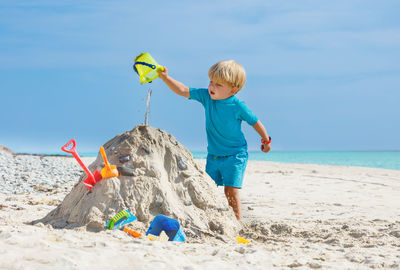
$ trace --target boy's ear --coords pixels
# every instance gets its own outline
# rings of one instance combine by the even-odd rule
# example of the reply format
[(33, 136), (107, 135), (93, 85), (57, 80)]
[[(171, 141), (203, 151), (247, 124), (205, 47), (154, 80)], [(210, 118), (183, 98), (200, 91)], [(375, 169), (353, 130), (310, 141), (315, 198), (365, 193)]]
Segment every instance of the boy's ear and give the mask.
[(232, 93), (235, 94), (238, 92), (238, 88), (237, 87), (232, 89)]

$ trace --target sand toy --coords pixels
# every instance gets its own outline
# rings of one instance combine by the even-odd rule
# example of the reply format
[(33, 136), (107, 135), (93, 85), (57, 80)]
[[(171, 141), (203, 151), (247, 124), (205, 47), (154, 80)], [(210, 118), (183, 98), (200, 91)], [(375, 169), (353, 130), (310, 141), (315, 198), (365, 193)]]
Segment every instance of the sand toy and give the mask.
[(113, 230), (118, 229), (127, 224), (136, 220), (136, 217), (127, 210), (123, 210), (110, 219), (110, 221), (106, 223), (106, 225), (109, 230)]
[(168, 236), (165, 232), (166, 231), (162, 231), (159, 236), (154, 235), (152, 234), (148, 234), (147, 237), (150, 241), (156, 241), (165, 242), (169, 241), (169, 237)]
[(133, 236), (133, 237), (138, 238), (142, 236), (142, 234), (138, 232), (127, 227), (125, 227), (124, 226), (123, 231), (128, 233)]
[(249, 244), (252, 243), (248, 240), (242, 237), (237, 237), (236, 239), (239, 244)]
[[(76, 144), (75, 139), (71, 139), (68, 143), (61, 148), (64, 152), (72, 154), (73, 156), (84, 170), (86, 173), (88, 177), (83, 181), (84, 184), (90, 191), (94, 185), (99, 181), (102, 179), (102, 175), (96, 170), (92, 175), (92, 173), (85, 165), (82, 161), (78, 154), (76, 150)], [(72, 143), (72, 147), (69, 149), (66, 148)]]
[(157, 236), (159, 236), (163, 230), (164, 231), (165, 231), (169, 239), (167, 240), (172, 241), (176, 241), (183, 242), (186, 240), (186, 236), (183, 231), (181, 227), (179, 222), (177, 220), (167, 217), (163, 215), (157, 215), (153, 220), (149, 228), (146, 233), (146, 236), (150, 234)]
[(265, 141), (264, 139), (261, 139), (261, 144), (262, 142), (261, 149), (263, 151), (266, 144), (270, 144), (272, 140), (270, 136), (269, 138), (269, 141)]
[(114, 165), (110, 165), (107, 159), (107, 157), (103, 146), (100, 147), (100, 152), (105, 163), (105, 167), (100, 172), (103, 179), (105, 179), (113, 177), (118, 177), (119, 175), (119, 173), (116, 166)]
[(140, 76), (140, 80), (141, 84), (147, 83), (151, 82), (159, 76), (158, 72), (156, 71), (160, 70), (163, 71), (164, 67), (159, 65), (152, 57), (149, 53), (146, 52), (141, 54), (136, 57), (134, 63), (133, 68), (136, 73)]

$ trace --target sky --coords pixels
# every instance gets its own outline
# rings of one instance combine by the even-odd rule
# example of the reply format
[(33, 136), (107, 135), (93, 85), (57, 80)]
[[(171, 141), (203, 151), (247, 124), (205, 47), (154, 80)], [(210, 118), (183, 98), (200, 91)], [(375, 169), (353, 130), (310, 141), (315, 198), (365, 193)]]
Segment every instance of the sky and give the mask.
[[(151, 5), (146, 1), (106, 1), (0, 0), (0, 143), (16, 152), (43, 153), (61, 152), (60, 148), (72, 138), (76, 139), (78, 152), (96, 152), (100, 146), (117, 135), (125, 132), (144, 122), (146, 108), (145, 104), (148, 88), (152, 89), (149, 124), (170, 133), (192, 151), (206, 151), (206, 140), (204, 111), (201, 104), (176, 95), (159, 79), (150, 84), (141, 85), (132, 67), (135, 56), (147, 51), (162, 65), (168, 67), (169, 75), (190, 87), (207, 88), (209, 81), (207, 73), (211, 65), (222, 60), (234, 59), (246, 69), (247, 83), (237, 96), (258, 116), (272, 138), (272, 149), (282, 151), (313, 150), (400, 150), (400, 20), (398, 15), (400, 0), (342, 0), (334, 1), (316, 0), (182, 1), (152, 1)], [(250, 150), (259, 150), (260, 137), (245, 121), (242, 125)]]

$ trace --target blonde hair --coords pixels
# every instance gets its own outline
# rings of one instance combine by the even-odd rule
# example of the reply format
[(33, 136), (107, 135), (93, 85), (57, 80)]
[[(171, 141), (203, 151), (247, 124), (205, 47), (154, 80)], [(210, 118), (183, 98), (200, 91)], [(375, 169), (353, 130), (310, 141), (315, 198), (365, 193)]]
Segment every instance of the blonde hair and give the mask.
[(233, 88), (237, 88), (239, 92), (245, 84), (246, 80), (246, 74), (244, 68), (240, 64), (233, 60), (224, 60), (226, 61), (221, 61), (213, 65), (209, 70), (208, 75), (211, 80), (215, 82), (224, 82), (228, 84)]

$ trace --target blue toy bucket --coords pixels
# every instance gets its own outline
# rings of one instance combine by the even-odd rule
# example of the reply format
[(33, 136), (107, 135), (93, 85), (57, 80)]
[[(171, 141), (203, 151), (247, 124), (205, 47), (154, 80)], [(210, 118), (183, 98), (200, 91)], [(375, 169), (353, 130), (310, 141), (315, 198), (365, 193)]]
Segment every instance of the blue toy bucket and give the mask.
[(178, 221), (176, 220), (163, 215), (157, 215), (153, 220), (150, 225), (149, 229), (147, 230), (146, 235), (151, 234), (158, 236), (160, 235), (161, 231), (165, 231), (165, 232), (169, 238), (169, 241), (176, 241), (183, 242), (186, 240), (186, 236), (183, 231)]

